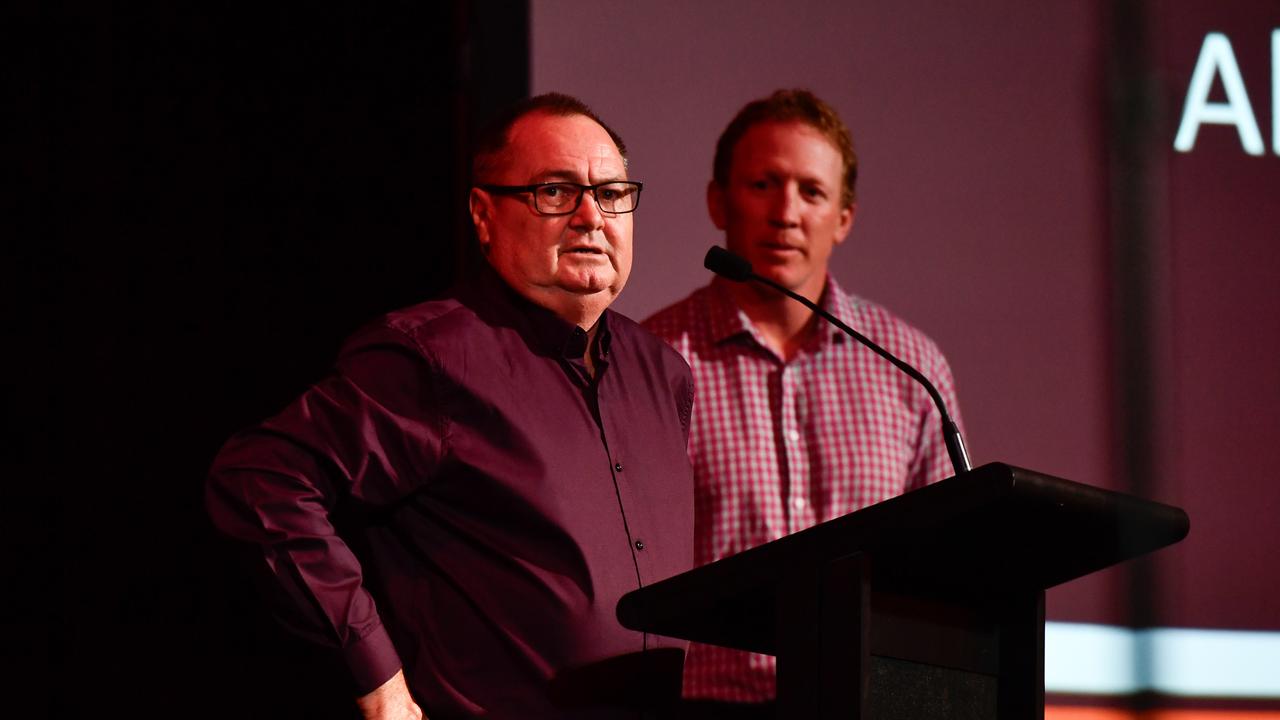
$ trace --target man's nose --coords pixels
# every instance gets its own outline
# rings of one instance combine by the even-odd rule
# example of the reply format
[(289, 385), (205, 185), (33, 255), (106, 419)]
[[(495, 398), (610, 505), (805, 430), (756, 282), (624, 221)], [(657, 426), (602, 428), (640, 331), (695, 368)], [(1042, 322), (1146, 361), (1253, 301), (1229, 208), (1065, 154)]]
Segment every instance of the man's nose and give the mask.
[(571, 215), (571, 225), (576, 229), (581, 229), (585, 231), (591, 231), (603, 227), (603, 215), (599, 208), (593, 191), (584, 189), (577, 210)]
[(797, 226), (799, 222), (799, 209), (800, 205), (799, 188), (793, 184), (787, 183), (776, 188), (771, 199), (769, 222), (778, 228), (788, 228)]

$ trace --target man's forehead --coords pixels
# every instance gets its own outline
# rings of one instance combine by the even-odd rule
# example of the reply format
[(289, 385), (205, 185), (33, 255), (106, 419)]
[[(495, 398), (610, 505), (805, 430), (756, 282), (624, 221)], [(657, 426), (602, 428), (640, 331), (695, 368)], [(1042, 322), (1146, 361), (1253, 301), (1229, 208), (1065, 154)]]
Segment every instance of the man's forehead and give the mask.
[(606, 130), (591, 118), (579, 114), (567, 115), (554, 115), (546, 113), (534, 113), (520, 119), (511, 129), (508, 148), (514, 161), (521, 165), (533, 165), (545, 170), (555, 169), (559, 164), (588, 162), (593, 169), (615, 167), (620, 171), (624, 166), (624, 162), (616, 146)]
[(836, 143), (819, 128), (803, 120), (764, 120), (749, 127), (735, 145), (735, 150), (745, 147), (770, 146), (800, 142), (820, 142), (838, 155), (840, 150)]
[(822, 165), (842, 163), (842, 158), (839, 148), (820, 129), (801, 121), (765, 121), (751, 126), (738, 141), (733, 150), (734, 165), (768, 163), (782, 158), (803, 159), (809, 162), (817, 162)]

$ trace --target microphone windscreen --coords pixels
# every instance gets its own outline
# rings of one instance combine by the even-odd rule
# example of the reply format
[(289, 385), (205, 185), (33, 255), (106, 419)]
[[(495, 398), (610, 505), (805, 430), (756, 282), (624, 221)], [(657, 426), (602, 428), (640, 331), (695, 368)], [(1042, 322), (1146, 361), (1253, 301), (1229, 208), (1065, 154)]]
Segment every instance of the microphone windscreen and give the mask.
[(727, 279), (738, 282), (743, 282), (751, 279), (754, 274), (751, 264), (745, 259), (719, 246), (713, 246), (708, 251), (704, 259), (704, 266), (709, 270)]

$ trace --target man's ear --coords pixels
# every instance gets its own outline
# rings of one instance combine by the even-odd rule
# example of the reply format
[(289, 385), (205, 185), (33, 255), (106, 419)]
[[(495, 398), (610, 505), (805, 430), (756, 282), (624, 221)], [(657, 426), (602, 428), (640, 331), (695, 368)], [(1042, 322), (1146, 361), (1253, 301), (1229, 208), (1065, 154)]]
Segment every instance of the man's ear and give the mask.
[(841, 210), (840, 222), (837, 228), (837, 232), (834, 240), (834, 244), (838, 245), (844, 242), (851, 230), (856, 216), (857, 206), (856, 202), (850, 204)]
[(725, 191), (715, 180), (711, 180), (708, 184), (706, 192), (706, 198), (709, 215), (716, 228), (721, 231), (725, 230), (727, 213), (725, 205), (726, 199)]
[(469, 210), (478, 241), (482, 251), (487, 251), (490, 240), (489, 235), (489, 225), (491, 221), (493, 212), (492, 198), (486, 193), (478, 188), (472, 187), (469, 196)]

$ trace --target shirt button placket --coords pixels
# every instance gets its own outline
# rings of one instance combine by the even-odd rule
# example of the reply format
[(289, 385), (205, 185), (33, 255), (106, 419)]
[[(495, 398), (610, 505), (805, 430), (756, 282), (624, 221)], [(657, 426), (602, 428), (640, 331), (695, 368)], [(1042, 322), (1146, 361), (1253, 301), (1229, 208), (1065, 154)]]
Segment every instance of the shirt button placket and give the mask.
[(796, 529), (796, 514), (794, 500), (799, 490), (796, 486), (797, 476), (798, 446), (797, 448), (798, 433), (795, 428), (793, 403), (794, 393), (793, 383), (795, 374), (792, 365), (786, 365), (782, 371), (781, 413), (782, 431), (784, 440), (783, 449), (786, 459), (787, 474), (786, 483), (788, 497), (783, 499), (787, 524), (787, 533), (793, 533)]

